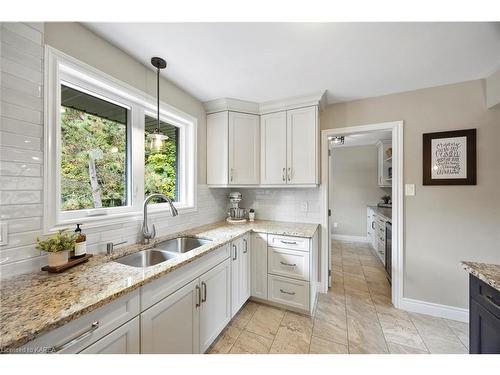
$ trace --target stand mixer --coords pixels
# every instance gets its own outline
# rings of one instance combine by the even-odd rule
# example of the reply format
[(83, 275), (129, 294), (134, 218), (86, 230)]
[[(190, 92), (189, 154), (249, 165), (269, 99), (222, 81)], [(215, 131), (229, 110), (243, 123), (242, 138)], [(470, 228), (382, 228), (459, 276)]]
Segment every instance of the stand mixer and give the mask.
[(229, 195), (230, 207), (228, 211), (228, 216), (226, 221), (230, 223), (244, 223), (247, 221), (246, 216), (246, 209), (238, 207), (241, 201), (242, 197), (241, 193), (237, 192), (232, 192)]

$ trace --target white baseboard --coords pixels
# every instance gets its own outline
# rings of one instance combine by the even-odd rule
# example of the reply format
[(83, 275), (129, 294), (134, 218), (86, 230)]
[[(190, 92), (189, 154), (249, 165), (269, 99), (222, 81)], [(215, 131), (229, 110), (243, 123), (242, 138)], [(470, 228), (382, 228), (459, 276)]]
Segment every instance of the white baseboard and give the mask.
[(362, 242), (364, 243), (369, 242), (368, 237), (364, 236), (356, 236), (344, 235), (332, 234), (332, 239), (336, 240), (352, 242)]
[(407, 311), (425, 314), (438, 317), (443, 318), (465, 322), (469, 322), (469, 310), (464, 308), (460, 308), (451, 306), (432, 303), (403, 297), (400, 304), (400, 308)]

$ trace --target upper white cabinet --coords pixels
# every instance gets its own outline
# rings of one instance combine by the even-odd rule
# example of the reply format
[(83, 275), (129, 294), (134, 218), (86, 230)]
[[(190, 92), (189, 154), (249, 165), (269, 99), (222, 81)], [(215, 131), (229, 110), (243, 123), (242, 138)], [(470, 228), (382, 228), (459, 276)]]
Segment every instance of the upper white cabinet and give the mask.
[(317, 106), (297, 109), (287, 111), (287, 184), (314, 184), (318, 183), (319, 172), (318, 157), (319, 130), (318, 123), (318, 111)]
[(318, 109), (316, 105), (302, 108), (268, 114), (261, 116), (261, 185), (309, 185), (318, 183), (319, 173), (318, 153), (319, 133)]
[[(382, 140), (377, 142), (378, 154), (378, 183), (379, 187), (392, 187), (392, 145), (391, 140)], [(390, 152), (388, 151), (390, 148)]]
[(259, 185), (260, 177), (260, 128), (258, 115), (228, 111), (224, 111), (207, 115), (207, 184), (223, 186), (232, 185)]
[(286, 169), (287, 167), (287, 118), (286, 111), (282, 111), (261, 116), (261, 184), (272, 185), (287, 184), (287, 179)]
[(213, 187), (242, 186), (310, 186), (319, 184), (319, 110), (324, 100), (324, 93), (312, 96), (257, 104), (233, 99), (218, 99), (204, 104), (207, 111), (207, 183)]

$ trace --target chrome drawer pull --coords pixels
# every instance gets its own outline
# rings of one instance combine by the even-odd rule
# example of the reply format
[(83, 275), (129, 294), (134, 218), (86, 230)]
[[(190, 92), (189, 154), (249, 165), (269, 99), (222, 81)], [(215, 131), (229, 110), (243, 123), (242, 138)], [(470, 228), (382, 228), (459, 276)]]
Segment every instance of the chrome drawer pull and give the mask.
[(90, 336), (95, 330), (99, 328), (99, 321), (94, 321), (96, 322), (93, 322), (90, 328), (78, 336), (63, 344), (54, 346), (48, 351), (54, 353), (55, 353), (59, 352), (76, 343)]
[(247, 253), (248, 249), (248, 246), (247, 239), (243, 239), (244, 243), (244, 247), (245, 251), (244, 249), (243, 253)]
[(284, 294), (293, 295), (297, 294), (294, 292), (289, 292), (285, 291), (282, 289), (280, 289), (280, 292)]
[(200, 288), (197, 284), (195, 288), (196, 290), (196, 302), (195, 307), (200, 307), (201, 305), (201, 293)]
[(286, 244), (293, 245), (297, 245), (297, 242), (295, 241), (287, 241), (281, 240), (280, 239), (281, 243)]
[(234, 254), (233, 261), (237, 260), (237, 249), (236, 245), (232, 245), (234, 250)]
[(297, 264), (292, 264), (280, 261), (281, 264), (286, 266), (295, 267), (296, 265)]
[(203, 296), (201, 300), (201, 302), (206, 302), (207, 294), (207, 286), (205, 282), (202, 282), (201, 284), (202, 286)]
[(283, 168), (283, 173), (282, 180), (285, 181), (286, 181), (286, 176), (285, 178), (286, 171), (285, 173), (286, 168)]

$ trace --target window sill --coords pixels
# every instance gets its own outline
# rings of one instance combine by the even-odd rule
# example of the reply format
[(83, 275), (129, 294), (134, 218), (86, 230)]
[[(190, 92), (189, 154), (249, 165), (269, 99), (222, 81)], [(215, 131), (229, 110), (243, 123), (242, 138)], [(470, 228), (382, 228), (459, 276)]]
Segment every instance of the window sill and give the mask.
[[(59, 230), (71, 228), (78, 223), (85, 225), (85, 229), (92, 229), (104, 226), (115, 225), (134, 222), (142, 222), (143, 218), (143, 212), (142, 211), (136, 211), (124, 213), (82, 218), (70, 219), (62, 221), (48, 229), (48, 234), (54, 233)], [(148, 218), (162, 218), (173, 217), (168, 207), (163, 208), (157, 207), (150, 207), (148, 210)], [(196, 206), (176, 206), (179, 216), (186, 214), (193, 213), (198, 211)]]

